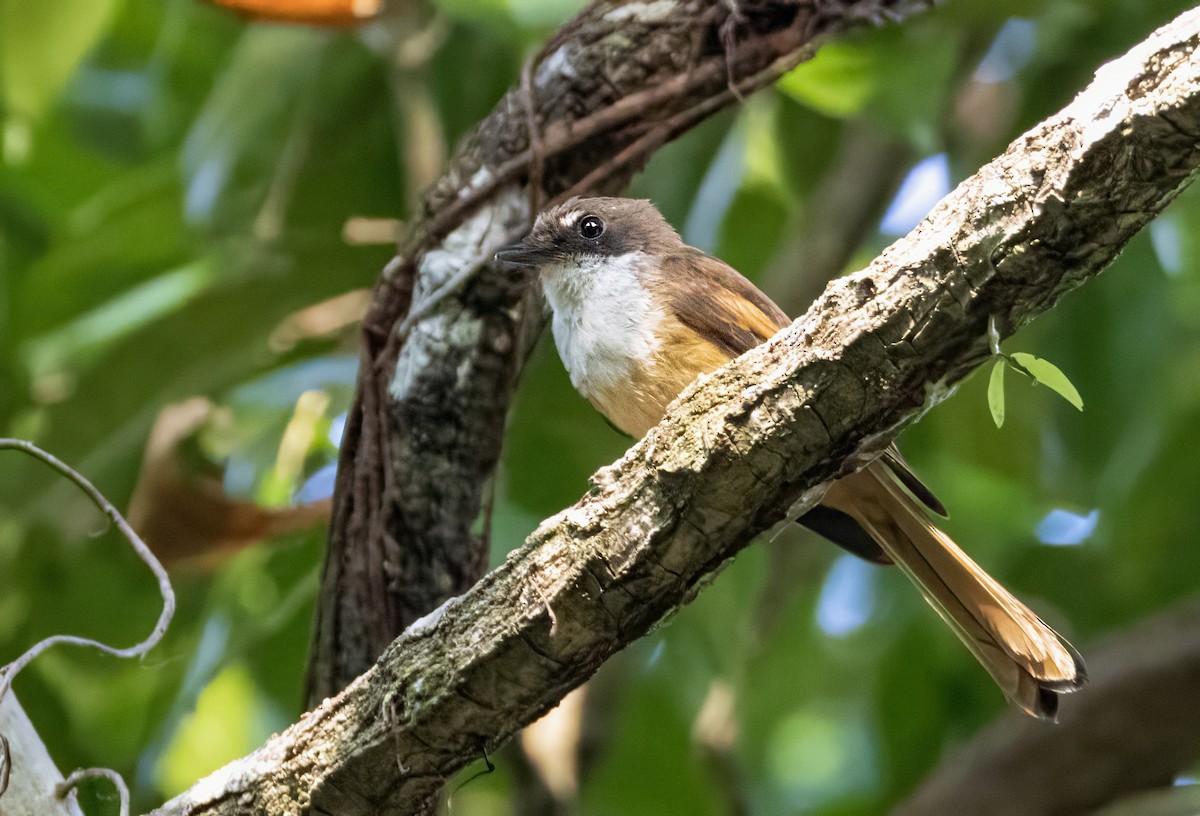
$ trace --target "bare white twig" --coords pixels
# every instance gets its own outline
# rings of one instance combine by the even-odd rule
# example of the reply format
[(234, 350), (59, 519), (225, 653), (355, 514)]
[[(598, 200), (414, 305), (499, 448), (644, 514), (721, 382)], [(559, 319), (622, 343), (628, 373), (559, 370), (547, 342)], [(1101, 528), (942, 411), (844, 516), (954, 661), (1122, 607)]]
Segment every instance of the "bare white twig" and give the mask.
[(60, 799), (64, 798), (85, 779), (96, 778), (106, 778), (116, 787), (120, 801), (119, 810), (120, 816), (129, 816), (130, 810), (130, 797), (128, 787), (120, 775), (114, 770), (103, 768), (76, 769), (62, 782), (57, 785), (55, 789), (56, 796)]
[(35, 658), (47, 649), (57, 644), (67, 644), (94, 648), (117, 657), (128, 658), (141, 657), (160, 642), (173, 616), (175, 609), (175, 596), (166, 570), (149, 548), (117, 510), (90, 481), (51, 454), (24, 440), (0, 437), (0, 450), (13, 449), (21, 451), (43, 462), (75, 483), (111, 521), (128, 541), (138, 556), (149, 568), (158, 582), (163, 605), (159, 618), (151, 634), (144, 640), (133, 646), (122, 648), (114, 647), (94, 639), (68, 635), (57, 635), (43, 639), (14, 660), (0, 668), (0, 699), (4, 696), (16, 675)]
[[(75, 483), (110, 520), (127, 539), (137, 555), (149, 568), (157, 580), (163, 603), (159, 618), (151, 634), (138, 644), (123, 648), (114, 647), (94, 639), (70, 635), (57, 635), (43, 639), (14, 660), (0, 667), (0, 701), (5, 697), (16, 675), (44, 651), (58, 644), (66, 644), (94, 648), (117, 657), (126, 658), (142, 657), (161, 641), (175, 611), (175, 596), (166, 571), (160, 562), (119, 512), (90, 481), (51, 454), (24, 440), (0, 437), (0, 450), (18, 450), (46, 464)], [(123, 782), (114, 772), (93, 769), (86, 772), (78, 771), (69, 778), (68, 783), (79, 774), (112, 776), (123, 793), (122, 814), (128, 814), (128, 795)], [(7, 743), (2, 743), (0, 754), (0, 796), (4, 792), (11, 766), (11, 758), (7, 750)]]

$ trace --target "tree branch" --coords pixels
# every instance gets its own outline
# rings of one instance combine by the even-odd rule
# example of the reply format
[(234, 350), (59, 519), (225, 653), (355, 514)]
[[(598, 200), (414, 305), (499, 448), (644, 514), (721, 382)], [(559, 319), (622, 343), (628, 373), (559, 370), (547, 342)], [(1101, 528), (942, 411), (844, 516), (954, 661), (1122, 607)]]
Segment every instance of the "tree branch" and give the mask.
[(914, 795), (894, 811), (895, 816), (936, 816), (953, 812), (983, 816), (1081, 816), (1136, 792), (1169, 787), (1176, 776), (1190, 767), (1200, 753), (1200, 707), (1195, 706), (1200, 668), (1200, 603), (1194, 602), (1152, 619), (1114, 638), (1089, 660), (1090, 686), (1064, 710), (1057, 728), (1044, 728), (1023, 718), (1005, 717), (962, 747), (926, 779)]
[[(767, 85), (815, 51), (821, 40), (853, 26), (899, 17), (931, 5), (934, 0), (741, 0), (736, 4), (694, 0), (657, 0), (651, 3), (599, 0), (584, 10), (542, 49), (521, 86), (509, 92), (471, 137), (427, 198), (427, 217), (385, 275), (366, 320), (357, 399), (351, 411), (343, 446), (309, 677), (309, 704), (338, 691), (369, 666), (405, 625), (478, 581), (486, 564), (486, 538), (471, 530), (499, 454), (507, 409), (522, 362), (543, 321), (537, 295), (485, 265), (498, 244), (519, 237), (532, 221), (530, 202), (575, 191), (618, 191), (659, 146), (739, 98)], [(541, 179), (542, 189), (528, 190), (528, 179)]]
[(410, 626), (363, 676), (253, 754), (218, 771), (160, 809), (161, 814), (432, 812), (442, 780), (544, 712), (612, 655), (684, 605), (710, 575), (800, 499), (799, 508), (812, 506), (823, 483), (882, 448), (898, 430), (988, 356), (986, 330), (990, 317), (1008, 335), (1102, 269), (1130, 238), (1184, 188), (1200, 164), (1200, 10), (1185, 14), (1097, 74), (1094, 83), (1061, 112), (1028, 132), (942, 202), (912, 234), (893, 245), (865, 271), (833, 283), (803, 318), (774, 338), (689, 388), (660, 425), (612, 467), (596, 475), (593, 488), (579, 503), (543, 523), (509, 559), (467, 592)]

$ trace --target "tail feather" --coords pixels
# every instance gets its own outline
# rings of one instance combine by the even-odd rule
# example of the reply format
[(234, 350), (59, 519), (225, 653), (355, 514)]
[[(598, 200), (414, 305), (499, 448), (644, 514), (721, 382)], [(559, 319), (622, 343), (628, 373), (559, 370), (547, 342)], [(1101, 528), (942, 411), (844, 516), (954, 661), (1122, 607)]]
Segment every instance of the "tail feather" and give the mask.
[(892, 477), (884, 464), (879, 462), (834, 483), (822, 502), (853, 517), (918, 587), (927, 600), (992, 676), (1006, 696), (1032, 715), (1051, 720), (1056, 716), (1057, 693), (1074, 691), (1086, 681), (1086, 669), (1077, 651), (964, 553), (948, 536), (935, 527), (917, 504)]

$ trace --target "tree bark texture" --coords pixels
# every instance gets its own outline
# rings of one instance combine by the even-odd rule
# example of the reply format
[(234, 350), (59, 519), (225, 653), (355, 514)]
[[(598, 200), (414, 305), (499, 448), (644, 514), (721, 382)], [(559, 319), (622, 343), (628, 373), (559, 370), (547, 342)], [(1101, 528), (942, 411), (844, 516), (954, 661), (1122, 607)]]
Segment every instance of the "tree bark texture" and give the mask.
[(688, 388), (662, 422), (616, 464), (595, 475), (593, 487), (577, 504), (544, 522), (504, 563), (469, 590), (409, 626), (369, 671), (257, 751), (204, 779), (158, 811), (163, 814), (296, 813), (433, 813), (443, 779), (531, 722), (591, 675), (604, 660), (669, 617), (761, 530), (817, 501), (824, 483), (876, 454), (915, 416), (948, 394), (956, 382), (988, 357), (989, 320), (1006, 336), (1098, 272), (1188, 183), (1200, 164), (1200, 10), (1185, 14), (1100, 71), (1092, 84), (1067, 107), (1016, 140), (1005, 153), (958, 187), (910, 235), (891, 246), (864, 271), (832, 283), (804, 317), (766, 343)]
[(547, 196), (618, 191), (658, 147), (737, 99), (768, 84), (815, 51), (821, 40), (853, 26), (895, 18), (930, 5), (933, 0), (745, 0), (734, 4), (695, 0), (602, 0), (591, 5), (548, 42), (529, 66), (519, 87), (508, 93), (462, 148), (427, 198), (427, 215), (381, 282), (367, 319), (357, 398), (348, 422), (342, 452), (309, 675), (309, 704), (336, 692), (367, 668), (406, 625), (477, 581), (487, 565), (487, 536), (471, 531), (500, 451), (506, 413), (520, 367), (543, 322), (536, 291), (487, 265), (497, 246), (520, 237)]

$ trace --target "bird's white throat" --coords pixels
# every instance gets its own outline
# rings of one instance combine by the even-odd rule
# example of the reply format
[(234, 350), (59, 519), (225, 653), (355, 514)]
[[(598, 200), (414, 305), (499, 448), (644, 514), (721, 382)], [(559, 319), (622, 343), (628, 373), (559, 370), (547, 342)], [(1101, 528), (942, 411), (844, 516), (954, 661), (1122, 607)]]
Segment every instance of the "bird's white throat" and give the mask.
[(662, 309), (655, 304), (639, 275), (639, 269), (646, 261), (646, 255), (640, 251), (616, 256), (588, 255), (579, 257), (570, 263), (544, 267), (541, 272), (543, 289), (553, 312), (552, 331), (559, 354), (575, 388), (586, 397), (592, 398), (628, 381), (636, 368), (647, 366), (658, 347), (656, 330), (663, 317)]

